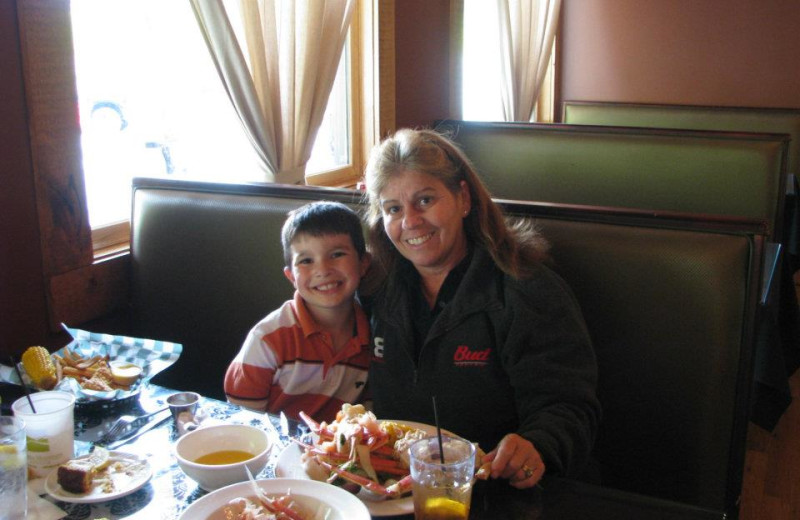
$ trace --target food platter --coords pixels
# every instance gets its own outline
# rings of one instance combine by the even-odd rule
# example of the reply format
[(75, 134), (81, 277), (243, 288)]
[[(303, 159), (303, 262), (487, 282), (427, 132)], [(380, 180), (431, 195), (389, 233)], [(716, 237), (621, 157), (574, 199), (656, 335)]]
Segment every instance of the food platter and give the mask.
[[(386, 499), (362, 489), (356, 496), (365, 504), (371, 515), (376, 516), (391, 516), (413, 514), (413, 501), (411, 497), (407, 496), (395, 499)], [(300, 479), (311, 479), (304, 469), (301, 457), (302, 451), (299, 445), (293, 443), (285, 448), (279, 455), (276, 462), (275, 473), (276, 477)], [(430, 435), (436, 435), (435, 426), (410, 421), (396, 420), (379, 420), (379, 422), (393, 422), (398, 423), (421, 430)], [(443, 429), (443, 433), (453, 434)]]
[[(290, 493), (301, 506), (307, 507), (311, 510), (315, 510), (321, 506), (326, 506), (330, 508), (329, 520), (370, 520), (369, 512), (362, 502), (343, 489), (324, 483), (311, 480), (275, 478), (259, 480), (255, 482), (266, 494), (272, 496)], [(179, 520), (224, 520), (222, 509), (229, 501), (239, 497), (250, 497), (254, 495), (251, 482), (247, 481), (230, 485), (212, 492), (202, 497), (190, 505), (179, 518)]]
[[(122, 363), (137, 370), (139, 376), (130, 380), (123, 386), (115, 386), (105, 389), (93, 389), (66, 372), (68, 367), (64, 366), (64, 377), (60, 377), (54, 389), (74, 394), (76, 407), (111, 409), (124, 407), (138, 400), (141, 390), (152, 377), (175, 363), (182, 352), (182, 344), (98, 333), (63, 327), (74, 338), (69, 344), (53, 352), (50, 357), (61, 361), (74, 359), (85, 360), (102, 357), (112, 370), (115, 363)], [(19, 372), (22, 376), (22, 381), (17, 377), (12, 377), (9, 382), (25, 385), (35, 391), (43, 390), (33, 385), (22, 363), (18, 363)]]
[[(95, 482), (90, 492), (83, 494), (76, 494), (63, 490), (58, 483), (58, 470), (54, 469), (47, 477), (45, 481), (45, 490), (49, 495), (58, 500), (71, 503), (84, 503), (88, 504), (109, 501), (131, 494), (146, 485), (152, 475), (152, 468), (146, 460), (133, 454), (111, 450), (109, 454), (110, 466), (101, 472), (100, 477), (109, 480), (113, 484), (107, 487)], [(86, 455), (77, 459), (84, 459), (90, 456)]]

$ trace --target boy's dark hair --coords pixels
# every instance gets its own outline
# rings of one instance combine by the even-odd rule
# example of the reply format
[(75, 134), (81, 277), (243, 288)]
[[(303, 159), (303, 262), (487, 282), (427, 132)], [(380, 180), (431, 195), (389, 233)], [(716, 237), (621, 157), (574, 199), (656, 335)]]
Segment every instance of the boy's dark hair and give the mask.
[(357, 213), (343, 203), (330, 201), (318, 201), (307, 204), (289, 212), (286, 220), (282, 228), (281, 239), (286, 267), (291, 267), (292, 254), (291, 249), (291, 244), (299, 234), (304, 233), (316, 237), (335, 234), (346, 234), (350, 236), (352, 243), (360, 258), (364, 257), (366, 250), (364, 232), (361, 219)]

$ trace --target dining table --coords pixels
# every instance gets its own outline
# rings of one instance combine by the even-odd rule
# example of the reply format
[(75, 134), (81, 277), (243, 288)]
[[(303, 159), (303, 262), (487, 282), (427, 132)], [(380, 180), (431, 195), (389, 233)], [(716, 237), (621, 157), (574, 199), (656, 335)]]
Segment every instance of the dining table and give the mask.
[[(545, 477), (535, 488), (516, 490), (503, 480), (476, 481), (469, 516), (470, 520), (612, 520), (681, 520), (726, 518), (717, 511), (711, 511), (685, 504), (636, 494), (566, 478)], [(64, 520), (132, 519), (163, 520), (177, 519), (195, 501), (208, 494), (180, 469), (173, 450), (180, 433), (173, 419), (161, 420), (155, 415), (158, 425), (115, 449), (146, 459), (152, 467), (152, 476), (144, 486), (132, 493), (109, 501), (90, 503), (74, 503), (57, 500), (42, 490), (41, 496), (65, 512)], [(167, 397), (177, 391), (148, 382), (134, 398), (119, 402), (78, 404), (75, 409), (75, 457), (90, 453), (110, 424), (122, 414), (140, 415), (165, 407)], [(275, 479), (276, 463), (282, 451), (293, 444), (291, 437), (304, 433), (304, 424), (290, 420), (282, 425), (280, 416), (254, 411), (209, 397), (201, 397), (200, 406), (203, 423), (233, 423), (253, 425), (266, 430), (273, 447), (266, 468), (257, 475), (257, 479)], [(401, 520), (413, 520), (413, 514), (409, 513), (378, 518)], [(6, 385), (0, 391), (4, 394), (9, 391)], [(8, 403), (8, 397), (2, 394), (3, 403)]]

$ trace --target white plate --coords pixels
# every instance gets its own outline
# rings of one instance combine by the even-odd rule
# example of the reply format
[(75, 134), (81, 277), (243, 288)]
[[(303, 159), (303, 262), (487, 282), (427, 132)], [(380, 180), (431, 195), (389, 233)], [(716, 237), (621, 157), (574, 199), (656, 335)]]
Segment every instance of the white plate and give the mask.
[[(152, 468), (146, 460), (136, 455), (124, 452), (110, 451), (109, 458), (112, 462), (107, 471), (114, 484), (112, 492), (104, 492), (102, 485), (94, 485), (91, 491), (85, 494), (76, 494), (63, 490), (57, 482), (57, 469), (53, 470), (47, 477), (45, 481), (45, 490), (52, 497), (63, 502), (78, 503), (93, 503), (109, 501), (133, 493), (145, 485), (150, 479), (152, 475)], [(125, 462), (125, 467), (115, 471), (114, 462)], [(90, 456), (88, 454), (77, 459), (84, 459)], [(130, 469), (135, 469), (131, 474)]]
[[(413, 499), (409, 496), (396, 499), (381, 499), (375, 495), (362, 489), (356, 496), (365, 503), (368, 510), (374, 516), (392, 516), (409, 514), (413, 513)], [(277, 477), (304, 479), (311, 479), (304, 470), (301, 458), (302, 452), (300, 447), (293, 442), (280, 453), (276, 462), (275, 473)], [(382, 420), (378, 422), (395, 422), (424, 431), (429, 435), (436, 434), (435, 426), (409, 421), (388, 419), (390, 420)], [(445, 433), (453, 434), (445, 430), (441, 430)]]
[[(328, 520), (370, 520), (369, 512), (362, 502), (353, 495), (342, 489), (328, 484), (311, 480), (305, 480), (276, 478), (258, 480), (257, 484), (267, 495), (283, 495), (289, 492), (296, 498), (297, 502), (314, 510), (322, 503), (331, 508), (332, 513)], [(182, 513), (178, 520), (224, 520), (221, 508), (234, 498), (254, 496), (251, 483), (247, 481), (234, 484), (219, 489), (204, 496), (193, 503)]]

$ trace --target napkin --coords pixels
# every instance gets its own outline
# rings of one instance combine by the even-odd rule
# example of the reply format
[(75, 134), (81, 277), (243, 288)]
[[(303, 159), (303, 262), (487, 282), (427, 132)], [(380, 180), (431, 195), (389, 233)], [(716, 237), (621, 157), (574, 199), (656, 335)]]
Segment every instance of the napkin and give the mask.
[(66, 517), (67, 513), (54, 504), (43, 498), (40, 495), (45, 493), (44, 488), (44, 478), (29, 480), (27, 494), (27, 520), (57, 520)]

